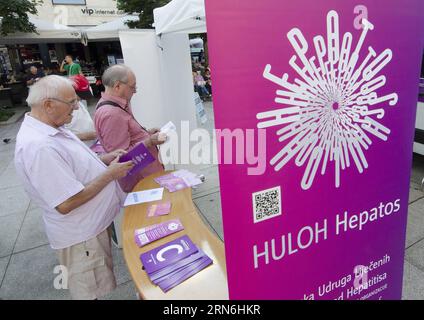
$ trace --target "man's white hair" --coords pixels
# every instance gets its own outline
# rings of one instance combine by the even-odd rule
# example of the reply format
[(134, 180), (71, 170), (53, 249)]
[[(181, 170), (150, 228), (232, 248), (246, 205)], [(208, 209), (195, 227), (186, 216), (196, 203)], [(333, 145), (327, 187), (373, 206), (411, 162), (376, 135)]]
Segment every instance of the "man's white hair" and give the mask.
[(73, 82), (69, 79), (62, 76), (54, 75), (50, 75), (42, 78), (30, 87), (28, 96), (26, 101), (30, 107), (40, 104), (43, 100), (50, 98), (60, 98), (62, 90), (71, 89), (73, 90)]
[(106, 69), (102, 77), (102, 82), (104, 86), (109, 87), (113, 87), (117, 81), (124, 82), (124, 83), (128, 82), (128, 77), (129, 73), (132, 73), (132, 70), (127, 66), (123, 64), (116, 64)]

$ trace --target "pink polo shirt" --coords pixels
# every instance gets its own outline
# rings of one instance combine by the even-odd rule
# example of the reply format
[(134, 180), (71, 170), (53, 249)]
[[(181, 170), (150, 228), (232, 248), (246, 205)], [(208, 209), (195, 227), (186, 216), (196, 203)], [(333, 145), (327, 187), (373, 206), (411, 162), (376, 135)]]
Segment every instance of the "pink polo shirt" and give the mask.
[[(111, 101), (119, 104), (121, 108), (111, 105), (104, 105), (97, 109), (95, 113), (94, 120), (96, 130), (99, 140), (106, 152), (111, 152), (117, 149), (123, 149), (128, 151), (151, 136), (148, 131), (139, 124), (135, 119), (132, 112), (130, 104), (126, 100), (119, 97), (109, 95), (103, 92), (98, 104), (104, 101)], [(155, 158), (157, 160), (146, 167), (135, 177), (134, 181), (125, 183), (121, 181), (120, 184), (124, 191), (130, 192), (138, 181), (151, 174), (163, 170), (163, 166), (159, 161), (158, 149), (154, 146), (147, 148)]]

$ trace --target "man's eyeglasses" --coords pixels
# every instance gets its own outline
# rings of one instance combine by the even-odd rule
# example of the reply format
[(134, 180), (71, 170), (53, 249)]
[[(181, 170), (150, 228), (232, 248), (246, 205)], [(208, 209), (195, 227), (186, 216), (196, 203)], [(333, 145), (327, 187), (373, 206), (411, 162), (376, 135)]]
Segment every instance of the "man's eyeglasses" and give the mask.
[(135, 92), (137, 91), (137, 87), (135, 84), (134, 86), (130, 85), (126, 82), (121, 81), (119, 82), (128, 86), (130, 88)]
[(79, 101), (80, 100), (76, 99), (70, 102), (67, 102), (63, 100), (55, 98), (46, 98), (49, 100), (53, 100), (64, 103), (73, 108), (79, 105)]

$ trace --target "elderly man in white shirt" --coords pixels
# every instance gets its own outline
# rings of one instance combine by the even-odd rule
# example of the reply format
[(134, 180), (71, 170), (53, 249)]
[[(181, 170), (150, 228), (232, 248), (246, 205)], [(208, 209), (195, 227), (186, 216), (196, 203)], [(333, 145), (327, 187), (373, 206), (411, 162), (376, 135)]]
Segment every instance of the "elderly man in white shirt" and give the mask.
[(105, 155), (100, 158), (94, 153), (70, 131), (63, 126), (72, 121), (72, 111), (78, 108), (77, 96), (69, 80), (59, 76), (51, 75), (41, 79), (31, 87), (27, 100), (32, 111), (26, 115), (18, 134), (15, 152), (15, 164), (17, 173), (30, 197), (43, 211), (43, 218), (46, 231), (51, 247), (57, 251), (60, 263), (68, 269), (68, 286), (73, 299), (95, 299), (106, 294), (116, 287), (112, 260), (109, 227), (121, 208), (125, 196), (116, 179), (123, 178), (133, 166), (133, 162), (118, 163), (119, 157), (126, 151), (118, 150)]

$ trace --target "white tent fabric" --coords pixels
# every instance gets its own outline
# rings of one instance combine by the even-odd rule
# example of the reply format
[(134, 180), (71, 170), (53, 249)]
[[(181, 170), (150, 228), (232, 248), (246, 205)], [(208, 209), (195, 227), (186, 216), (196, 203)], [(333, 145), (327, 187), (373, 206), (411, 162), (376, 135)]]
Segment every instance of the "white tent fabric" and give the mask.
[(58, 42), (79, 42), (81, 38), (81, 33), (78, 29), (59, 24), (54, 23), (47, 21), (41, 20), (34, 17), (30, 16), (29, 21), (34, 24), (38, 33), (18, 33), (10, 34), (7, 36), (2, 36), (0, 39), (0, 44), (28, 43), (35, 43)]
[(174, 32), (197, 33), (202, 33), (206, 32), (206, 24), (204, 0), (174, 0), (162, 7), (154, 9), (154, 25), (157, 35)]
[(119, 40), (119, 30), (127, 30), (129, 29), (125, 22), (128, 21), (134, 21), (138, 20), (138, 16), (131, 15), (127, 15), (119, 18), (110, 22), (105, 23), (97, 26), (84, 29), (83, 31), (86, 36), (89, 40), (113, 40), (111, 39)]

